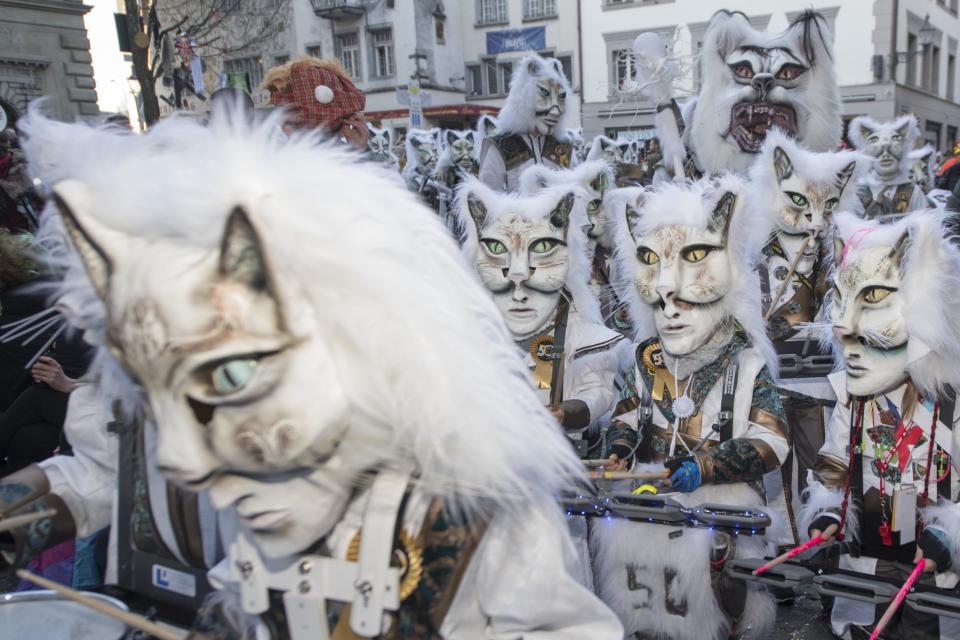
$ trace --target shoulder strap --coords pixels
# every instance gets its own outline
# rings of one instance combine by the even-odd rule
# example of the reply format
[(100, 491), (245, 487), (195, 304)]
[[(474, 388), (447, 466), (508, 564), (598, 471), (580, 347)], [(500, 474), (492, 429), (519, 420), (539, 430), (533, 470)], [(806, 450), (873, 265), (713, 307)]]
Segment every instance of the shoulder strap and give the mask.
[(565, 336), (569, 312), (569, 302), (565, 296), (561, 296), (557, 311), (557, 318), (554, 333), (554, 345), (551, 351), (553, 362), (551, 378), (550, 399), (552, 405), (559, 405), (563, 399), (564, 366), (565, 360), (564, 356), (566, 349)]
[(735, 394), (738, 378), (738, 364), (733, 356), (726, 369), (723, 381), (723, 385), (720, 412), (718, 416), (718, 424), (721, 442), (726, 442), (732, 438), (733, 426), (733, 414)]
[[(954, 424), (956, 405), (956, 393), (951, 387), (941, 396), (940, 403), (939, 421), (949, 428), (952, 434)], [(938, 495), (949, 501), (953, 501), (952, 484), (952, 462), (948, 462), (946, 466), (946, 470), (944, 475), (937, 484), (937, 489)], [(952, 451), (951, 455), (956, 455)]]

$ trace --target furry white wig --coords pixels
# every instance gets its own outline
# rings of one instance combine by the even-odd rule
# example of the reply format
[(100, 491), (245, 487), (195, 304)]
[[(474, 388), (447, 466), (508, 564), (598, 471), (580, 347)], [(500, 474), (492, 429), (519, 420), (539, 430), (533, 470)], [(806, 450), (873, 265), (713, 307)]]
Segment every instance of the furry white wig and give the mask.
[[(355, 151), (320, 139), (315, 132), (298, 132), (282, 143), (272, 135), (280, 123), (279, 115), (255, 126), (218, 112), (206, 128), (181, 117), (164, 120), (142, 136), (125, 135), (80, 124), (61, 124), (32, 113), (24, 124), (27, 151), (35, 169), (51, 186), (65, 177), (83, 184), (90, 203), (86, 216), (114, 232), (208, 254), (218, 250), (230, 212), (242, 204), (255, 225), (274, 276), (310, 306), (312, 330), (328, 339), (337, 371), (351, 408), (351, 424), (340, 447), (346, 469), (332, 472), (352, 475), (367, 464), (369, 451), (387, 452), (392, 461), (415, 461), (424, 491), (468, 512), (489, 505), (522, 508), (523, 500), (544, 500), (582, 474), (582, 467), (529, 383), (527, 367), (519, 357), (500, 314), (442, 224), (384, 168), (365, 162)], [(44, 217), (56, 216), (56, 206), (50, 203)], [(171, 308), (189, 303), (185, 300), (170, 300)]]
[(477, 227), (469, 212), (468, 199), (472, 196), (482, 201), (487, 211), (487, 222), (491, 222), (506, 214), (520, 215), (532, 219), (549, 215), (564, 196), (572, 193), (575, 197), (566, 239), (569, 253), (569, 269), (566, 287), (572, 298), (572, 303), (582, 317), (593, 322), (602, 323), (599, 306), (589, 287), (591, 259), (588, 249), (586, 206), (586, 192), (576, 184), (570, 183), (549, 186), (531, 195), (523, 195), (519, 193), (503, 193), (494, 191), (472, 176), (468, 176), (458, 189), (455, 205), (460, 227), (464, 230), (463, 253), (470, 264), (474, 264), (479, 250), (479, 239)]
[(566, 185), (578, 185), (586, 189), (591, 189), (591, 183), (597, 179), (601, 174), (605, 174), (608, 180), (608, 185), (613, 185), (613, 173), (609, 164), (602, 160), (584, 162), (571, 169), (556, 169), (541, 165), (533, 165), (522, 172), (519, 178), (519, 193), (526, 195), (533, 195), (544, 189), (552, 187), (562, 187)]
[(578, 119), (573, 113), (573, 91), (559, 61), (554, 58), (544, 58), (532, 52), (522, 59), (514, 68), (506, 101), (497, 119), (497, 133), (528, 133), (535, 128), (535, 110), (537, 91), (537, 82), (546, 79), (556, 81), (566, 93), (563, 114), (554, 129), (554, 136), (560, 138), (565, 136), (567, 123)]
[[(839, 524), (839, 513), (842, 507), (844, 494), (842, 489), (834, 490), (826, 487), (814, 478), (812, 472), (808, 472), (808, 486), (803, 492), (801, 505), (797, 511), (796, 520), (798, 534), (804, 539), (808, 539), (811, 525), (822, 515), (829, 514), (836, 518)], [(850, 499), (848, 502), (843, 534), (847, 540), (859, 540), (860, 536), (859, 523), (860, 510), (856, 500)], [(842, 462), (846, 467), (846, 461)]]
[[(861, 251), (877, 246), (895, 247), (902, 238), (908, 238), (901, 266), (901, 285), (898, 290), (904, 297), (903, 313), (909, 338), (907, 372), (921, 394), (930, 397), (960, 388), (960, 308), (960, 297), (956, 293), (960, 288), (960, 249), (948, 234), (947, 215), (937, 210), (915, 211), (895, 222), (885, 224), (861, 219), (849, 213), (837, 214), (834, 219), (836, 243), (843, 243), (842, 255), (849, 259)], [(842, 352), (833, 341), (831, 327), (825, 327), (823, 338), (834, 344), (834, 351), (838, 363), (844, 363)], [(832, 293), (826, 303), (832, 304)], [(855, 234), (855, 243), (849, 242)]]
[[(656, 188), (640, 194), (635, 211), (635, 222), (631, 223), (626, 214), (630, 209), (625, 205), (625, 215), (614, 220), (614, 256), (618, 273), (632, 279), (637, 258), (637, 245), (634, 239), (652, 234), (662, 227), (676, 225), (707, 229), (713, 212), (721, 197), (728, 191), (736, 198), (726, 242), (731, 271), (730, 288), (719, 303), (723, 315), (736, 321), (746, 333), (753, 347), (760, 353), (772, 375), (777, 375), (777, 359), (762, 317), (760, 294), (755, 268), (770, 232), (770, 223), (745, 202), (749, 183), (732, 173), (719, 176), (683, 183), (663, 183)], [(649, 336), (639, 334), (654, 327), (655, 307), (643, 301), (634, 286), (623, 286), (623, 290), (632, 321), (638, 332), (635, 337), (639, 340)]]
[(731, 134), (732, 110), (737, 103), (750, 103), (758, 99), (757, 92), (749, 83), (744, 85), (735, 82), (727, 60), (739, 50), (784, 48), (807, 68), (793, 87), (779, 86), (772, 89), (766, 99), (774, 104), (783, 103), (795, 108), (798, 137), (808, 149), (815, 151), (829, 151), (836, 148), (841, 136), (840, 99), (835, 74), (830, 32), (825, 17), (812, 11), (805, 11), (780, 34), (755, 31), (744, 13), (721, 10), (712, 17), (704, 34), (700, 66), (703, 83), (696, 100), (686, 102), (684, 117), (687, 127), (683, 135), (688, 147), (693, 149), (701, 169), (709, 174), (730, 171), (747, 172), (754, 154), (743, 152)]
[(776, 224), (776, 208), (771, 204), (776, 202), (780, 189), (775, 166), (775, 149), (780, 148), (788, 157), (795, 173), (810, 183), (831, 184), (836, 182), (838, 174), (853, 162), (854, 167), (841, 196), (839, 203), (834, 207), (834, 211), (858, 212), (861, 208), (857, 192), (859, 184), (868, 175), (873, 163), (872, 158), (861, 153), (849, 151), (812, 152), (780, 129), (773, 129), (768, 133), (761, 152), (750, 169), (749, 176), (751, 186), (747, 199), (769, 217), (771, 226)]

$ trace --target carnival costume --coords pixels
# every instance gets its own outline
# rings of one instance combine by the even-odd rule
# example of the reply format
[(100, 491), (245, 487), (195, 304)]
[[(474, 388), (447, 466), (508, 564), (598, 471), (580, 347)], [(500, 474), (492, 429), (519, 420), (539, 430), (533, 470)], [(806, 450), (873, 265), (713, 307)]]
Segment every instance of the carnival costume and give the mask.
[[(155, 468), (183, 488), (204, 492), (232, 525), (222, 530), (228, 557), (209, 577), (222, 593), (196, 622), (203, 633), (269, 633), (272, 637), (327, 638), (332, 632), (391, 638), (621, 638), (623, 630), (609, 611), (569, 575), (575, 555), (552, 497), (583, 471), (531, 386), (518, 383), (527, 373), (495, 306), (469, 270), (443, 226), (392, 178), (348, 149), (300, 132), (281, 143), (271, 136), (275, 119), (251, 128), (215, 117), (207, 130), (181, 118), (161, 123), (144, 136), (124, 136), (75, 125), (34, 124), (88, 142), (90, 170), (53, 184), (57, 212), (107, 316), (100, 357), (114, 359), (146, 394), (156, 423)], [(185, 164), (186, 157), (207, 173), (201, 182)], [(178, 208), (169, 207), (171, 194), (189, 194)], [(136, 194), (140, 206), (132, 209), (123, 194)], [(258, 181), (237, 178), (255, 169)], [(363, 190), (344, 190), (343, 184), (364, 184)]]
[[(635, 362), (607, 438), (613, 459), (669, 466), (674, 493), (669, 495), (685, 506), (711, 502), (748, 507), (764, 505), (763, 476), (776, 471), (788, 452), (785, 418), (769, 367), (774, 355), (761, 320), (759, 294), (750, 275), (767, 227), (744, 203), (745, 182), (730, 175), (715, 181), (702, 180), (688, 185), (666, 185), (641, 197), (637, 209), (629, 205), (616, 243), (621, 272), (631, 274), (636, 288), (628, 300), (639, 337)], [(593, 522), (590, 535), (600, 596), (619, 614), (629, 634), (644, 638), (719, 639), (736, 632), (750, 638), (766, 638), (774, 619), (774, 600), (764, 589), (738, 584), (723, 575), (722, 568), (728, 558), (748, 556), (764, 548), (765, 540), (702, 530), (675, 530), (662, 525), (614, 520)]]
[[(833, 370), (832, 353), (820, 346), (818, 329), (811, 324), (820, 320), (823, 301), (828, 285), (828, 261), (832, 245), (830, 225), (834, 211), (857, 210), (857, 185), (870, 166), (869, 158), (851, 151), (816, 153), (807, 150), (779, 130), (768, 133), (762, 150), (749, 174), (751, 187), (747, 203), (774, 228), (774, 232), (763, 248), (763, 260), (759, 266), (762, 306), (771, 339), (778, 353), (779, 369), (778, 387), (790, 427), (791, 455), (784, 467), (784, 501), (792, 516), (794, 503), (806, 485), (807, 470), (812, 468), (824, 439), (826, 425), (836, 398), (825, 376)], [(791, 536), (784, 543), (795, 543), (797, 531), (791, 529)]]
[[(891, 224), (864, 221), (848, 213), (835, 216), (833, 287), (829, 301), (834, 345), (846, 368), (829, 376), (838, 399), (798, 523), (803, 534), (812, 535), (838, 527), (845, 544), (840, 547), (839, 568), (903, 582), (919, 555), (936, 563), (935, 574), (928, 573), (920, 582), (953, 589), (960, 565), (960, 484), (954, 455), (958, 450), (954, 393), (960, 377), (960, 334), (957, 323), (956, 273), (960, 273), (960, 252), (944, 235), (944, 219), (933, 212), (916, 213)], [(905, 606), (882, 637), (921, 639), (957, 638), (957, 621), (931, 616)], [(839, 597), (832, 609), (831, 624), (835, 635), (849, 634), (851, 627), (870, 628), (880, 615), (873, 604)]]
[(865, 218), (885, 220), (928, 207), (923, 189), (913, 179), (911, 153), (920, 134), (915, 115), (905, 115), (892, 122), (880, 123), (866, 116), (861, 116), (852, 120), (849, 126), (849, 137), (855, 148), (876, 159), (868, 180), (859, 190)]
[(484, 139), (479, 162), (479, 179), (487, 186), (498, 191), (517, 192), (519, 176), (527, 167), (540, 164), (554, 168), (568, 168), (571, 164), (571, 145), (563, 136), (566, 130), (564, 124), (572, 108), (572, 90), (558, 60), (530, 54), (518, 64), (511, 81), (510, 92), (497, 120), (497, 132)]

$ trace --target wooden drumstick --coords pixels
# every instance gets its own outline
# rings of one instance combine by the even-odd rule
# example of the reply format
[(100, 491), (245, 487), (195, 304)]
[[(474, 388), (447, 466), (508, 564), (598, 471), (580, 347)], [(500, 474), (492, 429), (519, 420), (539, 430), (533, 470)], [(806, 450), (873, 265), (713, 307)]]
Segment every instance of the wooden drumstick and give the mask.
[[(45, 588), (56, 592), (67, 599), (85, 606), (100, 613), (153, 636), (159, 640), (184, 640), (186, 636), (149, 620), (143, 616), (119, 609), (107, 603), (83, 594), (75, 590), (32, 573), (26, 570), (21, 569), (16, 572), (17, 576)], [(190, 638), (206, 638), (195, 633)]]
[(54, 516), (58, 513), (56, 509), (46, 509), (41, 511), (0, 519), (0, 532), (8, 531), (18, 527), (27, 525), (35, 521)]
[(624, 479), (647, 480), (660, 480), (668, 478), (670, 474), (669, 470), (664, 469), (663, 471), (633, 473), (625, 471), (591, 471), (589, 476), (593, 479)]
[(778, 288), (775, 296), (771, 299), (770, 306), (764, 317), (764, 322), (769, 322), (777, 308), (776, 304), (785, 291), (791, 279), (795, 273), (799, 262), (803, 255), (807, 247), (813, 238), (813, 234), (809, 234), (804, 239), (797, 253), (790, 266), (786, 276)]

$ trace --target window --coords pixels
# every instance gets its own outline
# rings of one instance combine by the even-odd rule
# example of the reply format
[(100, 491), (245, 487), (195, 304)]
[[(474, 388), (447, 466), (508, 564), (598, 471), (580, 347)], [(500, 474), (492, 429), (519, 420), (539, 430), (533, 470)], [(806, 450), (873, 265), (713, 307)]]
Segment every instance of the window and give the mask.
[(259, 88), (263, 80), (263, 70), (261, 60), (257, 55), (247, 57), (224, 61), (223, 66), (224, 72), (228, 74), (246, 74), (250, 91), (255, 91)]
[(929, 91), (931, 87), (932, 63), (932, 45), (925, 45), (922, 47), (921, 58), (921, 73), (920, 84), (922, 89)]
[(568, 81), (573, 85), (572, 59), (570, 55), (563, 55), (561, 56), (556, 56), (556, 58), (560, 63), (564, 74)]
[(958, 0), (950, 0), (949, 11), (955, 15), (957, 15), (958, 11)]
[(500, 83), (500, 93), (505, 94), (509, 92), (510, 82), (512, 75), (512, 63), (508, 62), (503, 62), (498, 65), (499, 69)]
[(440, 17), (435, 17), (434, 25), (435, 27), (435, 36), (437, 44), (441, 44), (445, 43), (445, 19)]
[(486, 88), (485, 95), (495, 95), (499, 93), (498, 89), (499, 81), (499, 71), (493, 59), (490, 59), (482, 62), (486, 73)]
[(940, 55), (941, 57), (940, 47), (936, 46), (932, 46), (930, 80), (930, 90), (937, 95), (939, 92), (940, 68)]
[(556, 17), (557, 11), (556, 0), (524, 0), (523, 20), (532, 20)]
[(334, 35), (335, 50), (335, 54), (350, 77), (358, 80), (362, 79), (360, 67), (360, 60), (359, 37), (358, 33), (352, 33)]
[(612, 63), (614, 87), (617, 89), (622, 89), (625, 82), (632, 79), (634, 62), (631, 49), (619, 49), (612, 51)]
[(477, 21), (477, 25), (497, 24), (508, 23), (507, 4), (507, 0), (477, 0), (478, 4)]
[(478, 64), (473, 64), (471, 65), (467, 65), (465, 74), (466, 78), (467, 90), (469, 96), (479, 96), (483, 95), (483, 86), (481, 66)]
[(316, 58), (321, 58), (323, 57), (321, 45), (317, 44), (318, 45), (311, 45), (306, 47), (306, 55)]
[(956, 66), (956, 57), (953, 53), (948, 55), (947, 70), (947, 85), (946, 87), (947, 91), (946, 98), (952, 102), (955, 98), (955, 88)]
[(957, 144), (958, 140), (958, 128), (955, 126), (947, 126), (947, 139), (944, 143), (948, 146), (948, 150), (952, 150), (953, 145)]
[(936, 149), (940, 149), (940, 139), (942, 128), (942, 123), (927, 120), (926, 122), (924, 134), (924, 140)]
[(373, 77), (388, 77), (395, 74), (395, 61), (394, 48), (392, 38), (392, 29), (387, 28), (385, 29), (379, 29), (370, 31), (373, 51), (373, 58), (372, 62), (373, 66), (372, 73)]
[(290, 61), (290, 55), (286, 54), (279, 54), (273, 57), (273, 62), (274, 66), (281, 66), (285, 64)]
[(916, 75), (916, 53), (918, 46), (918, 40), (915, 34), (909, 33), (907, 39), (907, 50), (908, 54), (906, 78), (906, 84), (916, 86), (917, 82)]
[(632, 4), (635, 0), (606, 0), (605, 4), (609, 6), (612, 5), (621, 5)]

